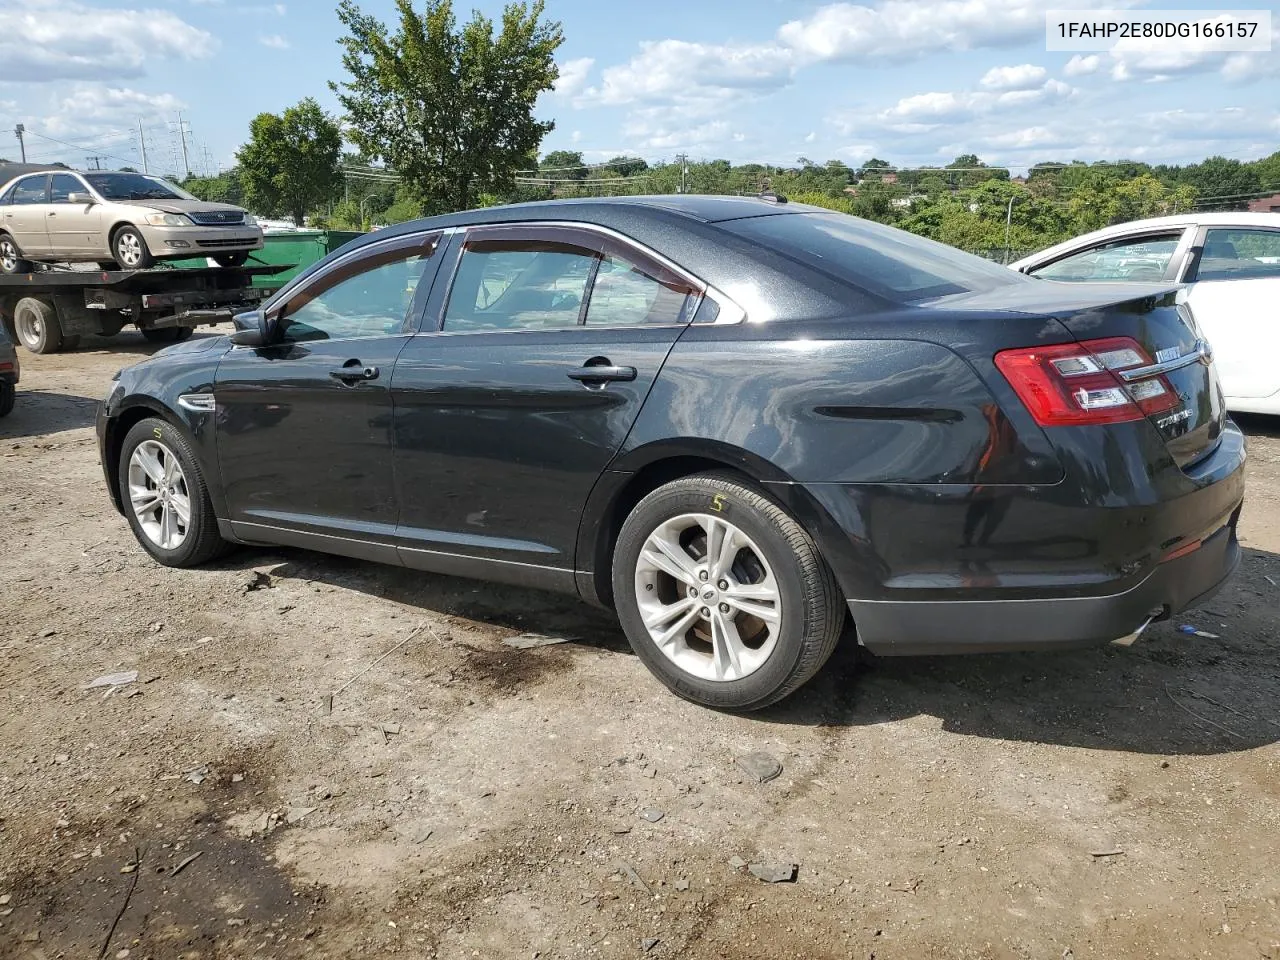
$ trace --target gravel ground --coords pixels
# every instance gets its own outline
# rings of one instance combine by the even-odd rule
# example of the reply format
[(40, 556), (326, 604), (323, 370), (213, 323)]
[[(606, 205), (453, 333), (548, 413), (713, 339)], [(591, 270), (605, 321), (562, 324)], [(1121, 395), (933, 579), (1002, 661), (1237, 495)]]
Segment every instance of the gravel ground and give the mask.
[[(133, 333), (62, 355), (24, 356), (18, 408), (0, 427), (0, 957), (265, 958), (959, 958), (1280, 957), (1280, 660), (1280, 424), (1252, 419), (1249, 492), (1241, 529), (1247, 557), (1228, 589), (1183, 620), (1217, 637), (1187, 636), (1157, 624), (1136, 645), (1053, 654), (887, 660), (860, 659), (848, 643), (803, 692), (765, 713), (741, 718), (700, 709), (672, 697), (644, 671), (609, 618), (564, 598), (300, 552), (243, 550), (208, 570), (170, 571), (149, 561), (105, 496), (93, 436), (92, 415), (113, 371), (151, 350)], [(738, 762), (753, 751), (776, 757), (782, 774), (762, 784)], [(572, 642), (513, 651), (502, 640), (530, 631)], [(85, 690), (99, 675), (137, 670), (137, 682)], [(765, 883), (754, 872), (791, 877), (793, 882)]]

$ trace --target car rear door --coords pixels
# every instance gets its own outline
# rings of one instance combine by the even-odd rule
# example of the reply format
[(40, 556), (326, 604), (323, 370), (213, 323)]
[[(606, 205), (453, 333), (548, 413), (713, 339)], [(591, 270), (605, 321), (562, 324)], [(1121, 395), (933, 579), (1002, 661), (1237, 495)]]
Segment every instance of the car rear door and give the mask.
[(1280, 228), (1203, 227), (1196, 241), (1196, 251), (1184, 280), (1190, 285), (1185, 298), (1213, 348), (1217, 367), (1226, 398), (1252, 399), (1269, 397), (1280, 390)]
[(104, 251), (108, 246), (102, 234), (102, 205), (95, 203), (71, 203), (69, 198), (72, 193), (89, 194), (88, 188), (73, 174), (56, 173), (50, 175), (48, 203), (46, 207), (46, 226), (52, 253), (80, 257)]
[(391, 381), (396, 359), (411, 335), (436, 268), (439, 232), (406, 235), (359, 247), (284, 294), (267, 308), (279, 317), (284, 339), (268, 347), (233, 347), (220, 362), (215, 383), (217, 447), (229, 518), (237, 537), (313, 547), (333, 552), (393, 562), (399, 561), (391, 541), (398, 513), (393, 480)]
[(657, 257), (613, 236), (575, 225), (477, 226), (457, 235), (439, 276), (452, 278), (433, 293), (422, 332), (411, 340), (399, 359), (392, 388), (395, 409), (396, 481), (401, 508), (398, 541), (406, 565), (475, 573), (500, 579), (521, 568), (536, 582), (572, 576), (578, 522), (589, 492), (626, 437), (668, 353), (695, 310), (701, 292), (696, 282)]
[(10, 205), (3, 209), (3, 226), (15, 240), (23, 254), (36, 257), (46, 257), (51, 253), (46, 223), (48, 174), (41, 173), (22, 178), (15, 184), (10, 197)]

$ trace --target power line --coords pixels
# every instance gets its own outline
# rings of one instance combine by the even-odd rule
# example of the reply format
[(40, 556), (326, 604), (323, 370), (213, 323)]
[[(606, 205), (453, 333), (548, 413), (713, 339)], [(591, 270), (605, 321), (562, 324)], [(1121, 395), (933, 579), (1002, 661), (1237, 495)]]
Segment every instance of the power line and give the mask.
[[(73, 148), (78, 151), (91, 150), (96, 148), (61, 140), (44, 134), (28, 130), (27, 133), (33, 136), (69, 147)], [(103, 152), (98, 159), (108, 159), (117, 160), (125, 164), (129, 164), (133, 162), (132, 160)]]

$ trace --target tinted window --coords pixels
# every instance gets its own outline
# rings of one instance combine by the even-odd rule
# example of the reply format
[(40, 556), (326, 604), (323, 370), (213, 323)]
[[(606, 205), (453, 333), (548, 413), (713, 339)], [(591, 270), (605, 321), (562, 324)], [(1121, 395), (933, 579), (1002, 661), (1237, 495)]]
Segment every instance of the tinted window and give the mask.
[(445, 314), (444, 330), (494, 330), (559, 328), (576, 326), (579, 322), (585, 293), (596, 258), (593, 252), (566, 244), (531, 241), (468, 241), (459, 262)]
[(50, 187), (49, 202), (56, 203), (69, 203), (69, 195), (74, 192), (85, 193), (85, 188), (76, 177), (66, 174), (55, 174), (50, 176)]
[(873, 222), (842, 214), (813, 214), (805, 213), (762, 216), (724, 222), (718, 226), (785, 254), (883, 298), (900, 302), (917, 301), (953, 294), (985, 290), (1024, 281), (1013, 271), (943, 244)]
[(688, 320), (686, 313), (693, 291), (689, 286), (674, 278), (659, 280), (631, 262), (606, 254), (600, 263), (591, 292), (585, 320), (588, 325), (630, 325), (650, 323), (682, 323)]
[(431, 250), (415, 249), (377, 258), (360, 271), (346, 276), (327, 286), (310, 286), (300, 292), (282, 311), (281, 323), (284, 335), (289, 341), (303, 341), (393, 335), (402, 331)]
[(14, 188), (11, 203), (17, 205), (46, 203), (46, 185), (47, 177), (43, 175), (38, 175), (18, 181)]
[(1280, 276), (1280, 231), (1237, 229), (1209, 229), (1206, 234), (1206, 240), (1197, 270), (1195, 280), (1225, 280)]
[(1182, 230), (1170, 234), (1119, 239), (1084, 250), (1030, 271), (1033, 276), (1049, 280), (1098, 282), (1115, 281), (1161, 281), (1182, 235)]
[(114, 173), (87, 173), (84, 178), (104, 199), (112, 201), (186, 199), (196, 199), (173, 184), (158, 178), (140, 174)]

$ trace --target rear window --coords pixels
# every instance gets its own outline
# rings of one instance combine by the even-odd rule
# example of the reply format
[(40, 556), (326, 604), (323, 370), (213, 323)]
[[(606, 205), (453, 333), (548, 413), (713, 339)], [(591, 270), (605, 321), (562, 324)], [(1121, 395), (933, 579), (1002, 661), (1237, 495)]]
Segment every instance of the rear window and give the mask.
[(721, 222), (718, 226), (805, 263), (878, 296), (896, 302), (916, 302), (954, 294), (982, 291), (1027, 280), (1009, 269), (953, 248), (897, 229), (844, 214), (805, 213), (772, 215)]

